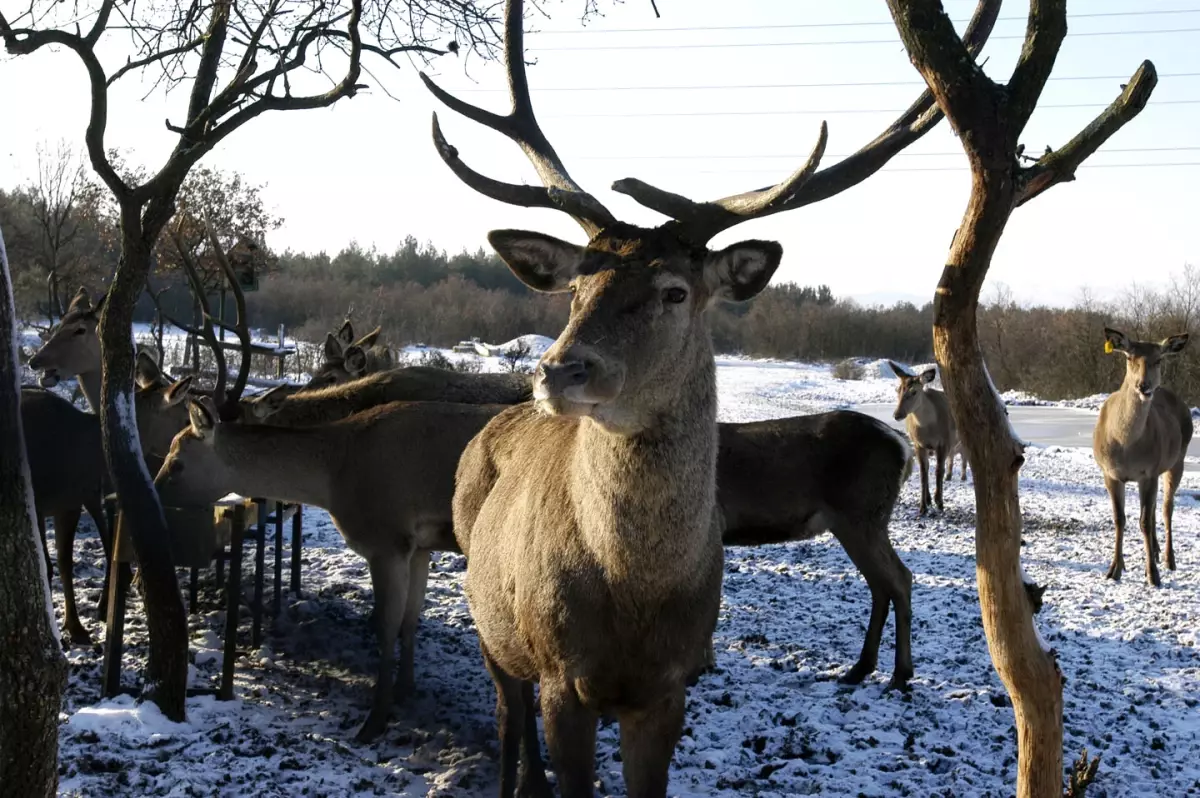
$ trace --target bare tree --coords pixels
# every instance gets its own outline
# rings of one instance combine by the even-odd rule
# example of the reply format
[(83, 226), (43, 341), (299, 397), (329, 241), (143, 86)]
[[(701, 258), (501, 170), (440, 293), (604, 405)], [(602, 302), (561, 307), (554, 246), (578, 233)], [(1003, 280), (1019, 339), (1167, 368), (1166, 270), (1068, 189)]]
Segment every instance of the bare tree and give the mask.
[[(132, 311), (152, 265), (154, 247), (173, 212), (182, 182), (201, 158), (240, 127), (268, 111), (295, 111), (326, 107), (363, 89), (363, 53), (372, 53), (393, 64), (406, 54), (427, 57), (451, 51), (491, 56), (499, 35), (490, 3), (471, 0), (417, 0), (400, 4), (384, 0), (342, 0), (245, 3), (223, 0), (202, 4), (173, 0), (162, 3), (119, 3), (115, 0), (28, 0), (24, 12), (0, 14), (0, 35), (9, 54), (26, 55), (51, 46), (74, 54), (86, 69), (90, 90), (89, 120), (85, 140), (91, 166), (117, 202), (121, 229), (121, 256), (99, 324), (104, 362), (101, 398), (106, 458), (118, 490), (140, 570), (151, 641), (143, 694), (155, 701), (169, 719), (183, 720), (187, 669), (186, 618), (170, 556), (162, 507), (142, 463), (133, 407)], [(127, 179), (119, 173), (105, 144), (111, 86), (136, 73), (156, 87), (185, 90), (187, 101), (178, 118), (165, 124), (178, 137), (174, 149), (157, 171), (145, 178)], [(106, 69), (100, 53), (126, 55), (125, 63)]]
[(888, 0), (888, 5), (911, 60), (930, 88), (963, 145), (972, 172), (972, 194), (955, 237), (935, 295), (933, 339), (945, 389), (975, 473), (977, 578), (984, 627), (994, 665), (1013, 702), (1018, 741), (1017, 796), (1049, 798), (1063, 795), (1062, 678), (1053, 649), (1047, 647), (1034, 626), (1033, 615), (1042, 589), (1028, 582), (1020, 563), (1021, 518), (1017, 474), (1023, 462), (1023, 449), (1012, 433), (1002, 403), (990, 383), (981, 354), (976, 322), (980, 293), (994, 252), (1013, 210), (1057, 184), (1072, 180), (1079, 165), (1144, 108), (1157, 81), (1153, 64), (1143, 61), (1118, 98), (1067, 144), (1022, 166), (1019, 138), (1042, 93), (1067, 30), (1066, 0), (1031, 0), (1024, 46), (1007, 84), (990, 79), (964, 46), (939, 0)]
[(52, 608), (48, 575), (33, 512), (34, 505), (19, 408), (21, 368), (17, 360), (17, 332), (7, 258), (0, 233), (0, 642), (0, 754), (0, 783), (29, 796), (54, 796), (57, 786), (58, 718), (68, 667), (60, 645)]

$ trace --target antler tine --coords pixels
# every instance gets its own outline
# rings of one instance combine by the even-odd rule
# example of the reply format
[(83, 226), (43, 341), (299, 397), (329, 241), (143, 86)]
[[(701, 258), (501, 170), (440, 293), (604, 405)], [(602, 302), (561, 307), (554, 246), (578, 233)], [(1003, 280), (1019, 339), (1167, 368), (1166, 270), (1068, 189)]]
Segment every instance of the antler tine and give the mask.
[[(943, 116), (931, 91), (926, 90), (913, 105), (880, 135), (852, 155), (822, 170), (817, 170), (827, 136), (826, 126), (823, 122), (817, 145), (804, 166), (778, 185), (703, 203), (658, 188), (631, 177), (613, 183), (612, 190), (628, 195), (640, 204), (670, 217), (683, 236), (693, 243), (705, 243), (721, 232), (745, 221), (800, 207), (831, 197), (856, 185), (879, 170), (893, 157), (933, 128)], [(977, 55), (988, 39), (998, 16), (1002, 0), (979, 0), (975, 13), (963, 35), (963, 40), (972, 56)]]
[[(232, 290), (235, 302), (236, 320), (232, 331), (238, 338), (241, 351), (241, 358), (237, 375), (232, 389), (225, 395), (219, 410), (225, 421), (237, 418), (237, 404), (247, 384), (251, 360), (251, 340), (248, 328), (246, 306), (244, 294), (226, 254), (222, 249), (207, 213), (205, 213), (205, 227), (208, 238), (221, 269)], [(231, 329), (222, 320), (219, 324), (226, 329)]]
[(433, 139), (440, 157), (463, 182), (485, 196), (507, 203), (528, 207), (544, 207), (565, 211), (575, 219), (590, 237), (617, 221), (611, 213), (573, 179), (538, 124), (531, 101), (525, 67), (523, 39), (523, 0), (507, 0), (505, 10), (505, 56), (512, 109), (507, 115), (495, 114), (457, 99), (439, 87), (423, 72), (419, 76), (435, 97), (451, 109), (476, 122), (501, 133), (519, 145), (537, 172), (543, 187), (505, 183), (486, 177), (463, 164), (455, 147), (448, 143), (441, 132), (436, 113), (433, 117)]
[(199, 330), (181, 323), (164, 313), (163, 316), (173, 325), (191, 334), (201, 336), (213, 351), (216, 368), (216, 383), (213, 390), (213, 398), (219, 402), (224, 398), (227, 379), (227, 363), (213, 326), (213, 319), (201, 278), (196, 263), (184, 245), (178, 227), (171, 230), (171, 236), (180, 255), (185, 274), (200, 305), (203, 324), (203, 328)]

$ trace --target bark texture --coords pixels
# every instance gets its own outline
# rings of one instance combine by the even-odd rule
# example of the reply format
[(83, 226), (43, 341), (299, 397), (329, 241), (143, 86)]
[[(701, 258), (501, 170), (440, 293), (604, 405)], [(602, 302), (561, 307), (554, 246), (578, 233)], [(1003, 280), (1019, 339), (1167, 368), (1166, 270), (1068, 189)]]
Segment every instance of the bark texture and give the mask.
[[(149, 635), (149, 648), (142, 695), (156, 703), (168, 719), (184, 721), (187, 678), (187, 618), (168, 544), (168, 533), (162, 507), (144, 464), (137, 432), (133, 398), (134, 343), (132, 336), (133, 309), (151, 265), (152, 244), (163, 227), (161, 222), (154, 231), (145, 231), (137, 207), (130, 201), (122, 212), (122, 256), (99, 322), (103, 367), (101, 389), (102, 425), (107, 465), (120, 498), (121, 513), (128, 528), (138, 566)], [(152, 202), (146, 216), (152, 215), (156, 204)], [(170, 214), (158, 215), (164, 224)]]
[(0, 796), (55, 796), (57, 789), (58, 721), (67, 674), (67, 662), (59, 642), (44, 558), (33, 512), (33, 500), (21, 421), (16, 329), (9, 271), (0, 235)]
[(1034, 625), (1033, 614), (1040, 608), (1042, 588), (1027, 582), (1020, 561), (1021, 520), (1018, 475), (1024, 457), (986, 370), (979, 344), (976, 319), (980, 292), (993, 256), (1011, 214), (1020, 205), (1059, 183), (1073, 180), (1076, 167), (1145, 107), (1156, 81), (1153, 65), (1145, 61), (1121, 94), (1101, 115), (1057, 152), (1048, 151), (1029, 166), (1022, 166), (1020, 137), (1050, 74), (1067, 30), (1066, 0), (1031, 0), (1024, 45), (1008, 84), (997, 84), (983, 72), (956, 33), (939, 0), (887, 0), (906, 50), (962, 143), (972, 171), (972, 191), (966, 212), (956, 234), (934, 298), (933, 347), (951, 410), (975, 474), (977, 579), (983, 623), (993, 664), (1012, 701), (1018, 738), (1018, 798), (1059, 798), (1063, 795), (1062, 678), (1053, 650), (1046, 648)]

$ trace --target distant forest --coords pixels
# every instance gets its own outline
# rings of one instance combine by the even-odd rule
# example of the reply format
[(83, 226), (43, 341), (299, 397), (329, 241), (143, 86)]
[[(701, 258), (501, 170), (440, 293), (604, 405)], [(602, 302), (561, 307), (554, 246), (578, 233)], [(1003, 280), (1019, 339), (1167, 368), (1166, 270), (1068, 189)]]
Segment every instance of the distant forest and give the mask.
[[(472, 337), (499, 343), (530, 332), (555, 337), (567, 320), (567, 298), (537, 294), (522, 286), (496, 256), (483, 250), (450, 254), (410, 235), (395, 252), (385, 253), (351, 243), (336, 253), (268, 253), (262, 242), (282, 221), (266, 211), (258, 187), (233, 174), (199, 168), (177, 202), (180, 233), (215, 283), (215, 267), (206, 256), (201, 216), (207, 211), (226, 246), (243, 239), (261, 245), (259, 290), (246, 295), (251, 326), (273, 331), (281, 323), (298, 337), (316, 341), (340, 323), (350, 307), (360, 330), (382, 324), (385, 340), (394, 346), (417, 342), (444, 347)], [(1116, 326), (1133, 337), (1157, 339), (1194, 328), (1200, 319), (1200, 272), (1186, 265), (1163, 292), (1133, 286), (1118, 302), (1102, 303), (1085, 294), (1071, 307), (1021, 306), (1003, 286), (993, 290), (979, 314), (980, 338), (993, 379), (1001, 390), (1019, 389), (1047, 399), (1073, 398), (1113, 390), (1122, 378), (1123, 362), (1103, 352), (1103, 326)], [(718, 352), (793, 360), (824, 361), (886, 357), (908, 363), (932, 361), (932, 305), (865, 306), (833, 295), (828, 287), (777, 283), (748, 303), (722, 305), (712, 316), (713, 341)], [(40, 153), (47, 165), (36, 183), (0, 193), (0, 223), (8, 245), (18, 312), (28, 320), (45, 319), (49, 309), (48, 276), (55, 272), (64, 304), (81, 284), (98, 296), (118, 260), (115, 216), (83, 167), (52, 169), (67, 160)], [(152, 285), (167, 312), (188, 319), (193, 303), (178, 271), (175, 247), (163, 241)], [(1166, 378), (1192, 405), (1200, 404), (1200, 344), (1198, 340), (1167, 368)], [(147, 294), (139, 307), (139, 318), (150, 320), (154, 306)]]

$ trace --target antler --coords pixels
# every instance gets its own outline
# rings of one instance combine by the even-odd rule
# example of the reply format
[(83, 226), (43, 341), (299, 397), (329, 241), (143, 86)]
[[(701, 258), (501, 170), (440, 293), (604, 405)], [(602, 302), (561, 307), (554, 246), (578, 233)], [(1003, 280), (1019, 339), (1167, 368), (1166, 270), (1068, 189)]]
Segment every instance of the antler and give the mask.
[[(932, 129), (944, 116), (928, 90), (882, 134), (854, 154), (823, 170), (818, 170), (828, 138), (827, 125), (822, 122), (815, 147), (804, 165), (775, 186), (702, 203), (658, 188), (633, 177), (616, 181), (611, 188), (672, 219), (663, 226), (673, 228), (681, 238), (696, 244), (704, 244), (723, 231), (743, 222), (817, 202), (853, 187), (882, 168), (891, 158)], [(535, 120), (525, 72), (521, 0), (508, 0), (505, 13), (505, 53), (513, 111), (502, 117), (456, 99), (435, 85), (425, 74), (420, 75), (431, 92), (448, 107), (481, 124), (501, 132), (521, 146), (539, 174), (544, 187), (505, 183), (485, 176), (463, 164), (456, 148), (446, 141), (434, 114), (432, 135), (440, 156), (457, 176), (470, 187), (491, 198), (521, 206), (555, 208), (570, 213), (591, 237), (616, 220), (610, 212), (572, 180)], [(963, 38), (972, 57), (982, 48), (994, 27), (1001, 5), (1000, 0), (980, 0)]]
[(441, 158), (459, 178), (470, 187), (490, 198), (519, 206), (557, 209), (569, 213), (590, 237), (617, 221), (611, 212), (576, 183), (543, 133), (536, 119), (530, 98), (524, 58), (523, 35), (523, 0), (507, 0), (505, 11), (505, 57), (512, 109), (507, 115), (499, 115), (461, 101), (440, 88), (424, 73), (419, 74), (427, 88), (446, 106), (470, 119), (505, 135), (519, 145), (533, 165), (543, 183), (543, 187), (505, 183), (487, 177), (466, 166), (459, 158), (458, 150), (443, 137), (436, 113), (433, 115), (432, 132), (435, 145)]
[(238, 372), (233, 388), (225, 397), (220, 409), (222, 417), (227, 421), (237, 418), (237, 404), (247, 384), (251, 362), (251, 340), (248, 327), (246, 305), (244, 294), (226, 254), (221, 247), (206, 211), (205, 216), (205, 225), (210, 244), (226, 279), (230, 284), (235, 301), (236, 319), (233, 328), (219, 320), (218, 324), (235, 334), (239, 340), (241, 355)]
[[(248, 380), (251, 356), (251, 342), (248, 328), (244, 293), (206, 215), (205, 222), (207, 235), (225, 279), (229, 282), (235, 299), (236, 320), (233, 326), (213, 317), (195, 259), (183, 244), (178, 228), (171, 230), (172, 238), (180, 254), (182, 263), (189, 282), (201, 306), (203, 327), (198, 330), (177, 320), (158, 309), (162, 316), (174, 326), (204, 339), (214, 353), (217, 373), (213, 396), (219, 403), (219, 412), (223, 420), (231, 420), (237, 417), (237, 404)], [(223, 350), (215, 332), (214, 324), (234, 333), (239, 340), (241, 355), (238, 372), (232, 389), (227, 391), (227, 364)], [(152, 294), (157, 307), (157, 298)]]
[[(826, 169), (817, 171), (827, 138), (827, 127), (823, 121), (816, 146), (805, 165), (775, 186), (701, 203), (660, 189), (635, 178), (626, 178), (615, 182), (611, 189), (629, 196), (642, 205), (670, 217), (681, 236), (695, 243), (705, 243), (721, 232), (745, 221), (804, 206), (831, 197), (856, 185), (879, 170), (894, 156), (932, 129), (944, 117), (931, 91), (926, 90), (890, 127), (860, 150)], [(975, 57), (985, 44), (995, 24), (1001, 5), (1000, 0), (981, 0), (962, 38), (971, 56)]]
[(174, 326), (192, 335), (203, 338), (213, 352), (216, 372), (216, 382), (212, 395), (216, 401), (221, 402), (224, 396), (227, 379), (227, 363), (213, 326), (214, 321), (197, 265), (181, 238), (179, 228), (171, 229), (171, 236), (180, 255), (183, 268), (193, 292), (201, 308), (202, 328), (198, 329), (180, 322), (164, 312), (159, 304), (156, 296), (151, 294), (159, 313)]

